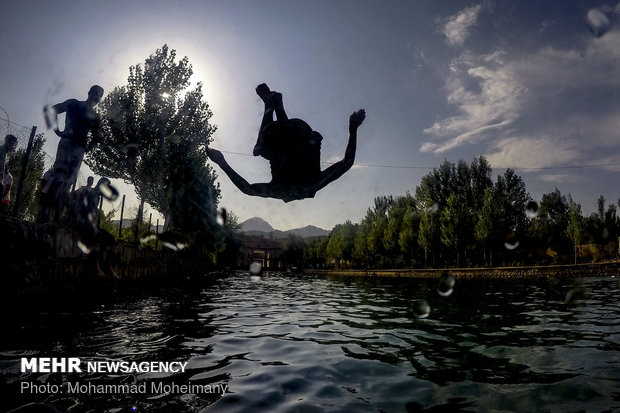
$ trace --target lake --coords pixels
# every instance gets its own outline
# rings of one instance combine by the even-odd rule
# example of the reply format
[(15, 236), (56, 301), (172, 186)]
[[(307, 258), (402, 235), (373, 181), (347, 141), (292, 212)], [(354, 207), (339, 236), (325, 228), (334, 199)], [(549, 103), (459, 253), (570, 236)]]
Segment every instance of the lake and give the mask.
[[(93, 301), (75, 308), (20, 309), (5, 316), (0, 352), (2, 412), (24, 403), (45, 401), (62, 411), (83, 412), (476, 412), (485, 411), (530, 412), (620, 411), (620, 277), (570, 279), (565, 278), (518, 280), (457, 280), (451, 292), (437, 279), (354, 278), (266, 273), (261, 276), (235, 272), (188, 291), (175, 289), (161, 293)], [(188, 362), (183, 373), (35, 373), (19, 371), (21, 357), (78, 357), (85, 360), (143, 362)], [(125, 393), (67, 392), (68, 383), (101, 385), (158, 385), (158, 392)], [(55, 394), (21, 392), (22, 382), (59, 386)], [(171, 384), (210, 388), (212, 393), (199, 393), (171, 388)]]

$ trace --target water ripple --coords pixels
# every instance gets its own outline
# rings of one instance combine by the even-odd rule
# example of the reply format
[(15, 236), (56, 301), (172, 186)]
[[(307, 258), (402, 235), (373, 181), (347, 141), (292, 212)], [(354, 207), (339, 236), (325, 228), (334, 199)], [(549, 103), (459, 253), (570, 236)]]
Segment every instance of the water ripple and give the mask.
[[(40, 313), (15, 324), (8, 345), (0, 350), (0, 361), (5, 384), (24, 378), (14, 368), (19, 356), (69, 352), (86, 357), (137, 360), (188, 360), (187, 371), (179, 379), (194, 383), (228, 383), (228, 393), (211, 397), (194, 395), (145, 397), (136, 402), (144, 412), (296, 412), (491, 411), (612, 411), (620, 408), (620, 304), (617, 299), (620, 280), (610, 278), (509, 281), (457, 280), (451, 295), (442, 297), (436, 292), (437, 280), (351, 279), (265, 273), (258, 281), (247, 274), (233, 274), (195, 294), (151, 297), (104, 306), (95, 312), (67, 314)], [(87, 411), (86, 406), (99, 405), (113, 411), (136, 401), (117, 396), (104, 398), (87, 397), (72, 411)], [(433, 310), (426, 319), (416, 318), (414, 301), (425, 299)], [(576, 289), (583, 293), (565, 304), (567, 293)], [(36, 345), (27, 339), (49, 333)], [(113, 382), (122, 377), (92, 377)], [(55, 380), (48, 376), (39, 376), (40, 381)], [(64, 326), (58, 332), (49, 326)], [(143, 375), (133, 380), (153, 379)]]

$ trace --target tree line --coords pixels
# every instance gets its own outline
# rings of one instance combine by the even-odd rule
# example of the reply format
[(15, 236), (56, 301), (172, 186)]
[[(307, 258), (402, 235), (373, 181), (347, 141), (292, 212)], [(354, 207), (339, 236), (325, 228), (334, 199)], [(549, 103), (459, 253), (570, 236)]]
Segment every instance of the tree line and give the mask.
[(587, 216), (583, 215), (581, 206), (558, 189), (543, 195), (539, 203), (532, 199), (521, 177), (509, 168), (492, 181), (492, 170), (487, 160), (482, 156), (468, 164), (462, 160), (456, 163), (446, 161), (423, 177), (414, 194), (377, 197), (360, 223), (347, 222), (335, 226), (326, 239), (306, 245), (303, 254), (305, 264), (314, 267), (331, 266), (360, 268), (451, 267), (556, 264), (617, 258), (620, 223), (616, 203), (607, 205), (604, 196), (599, 197), (597, 211)]

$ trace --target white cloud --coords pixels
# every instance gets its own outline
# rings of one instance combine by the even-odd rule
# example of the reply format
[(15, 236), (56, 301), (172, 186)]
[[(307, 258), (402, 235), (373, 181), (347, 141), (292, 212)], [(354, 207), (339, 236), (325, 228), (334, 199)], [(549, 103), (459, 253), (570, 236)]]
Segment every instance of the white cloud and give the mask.
[(470, 52), (464, 53), (451, 62), (449, 75), (445, 82), (446, 101), (454, 110), (453, 115), (438, 120), (423, 131), (433, 139), (420, 147), (421, 152), (443, 153), (467, 144), (482, 143), (488, 146), (480, 151), (489, 153), (488, 158), (495, 167), (517, 167), (536, 168), (573, 163), (586, 164), (617, 147), (620, 128), (620, 108), (613, 96), (620, 94), (620, 53), (620, 31), (612, 31), (599, 38), (590, 38), (582, 47), (565, 50), (546, 47), (524, 56), (511, 56), (501, 50), (488, 55), (473, 56)]
[[(490, 133), (494, 133), (508, 126), (518, 117), (521, 97), (526, 91), (525, 87), (517, 80), (510, 67), (501, 64), (502, 54), (498, 53), (493, 55), (483, 56), (478, 64), (474, 64), (468, 59), (459, 58), (452, 62), (451, 67), (452, 72), (447, 79), (445, 89), (447, 93), (446, 100), (452, 105), (456, 106), (460, 113), (456, 115), (434, 123), (431, 127), (424, 130), (425, 133), (439, 137), (448, 137), (443, 143), (425, 143), (422, 148), (423, 152), (431, 151), (438, 153), (453, 149), (466, 143), (478, 142)], [(467, 86), (472, 80), (478, 84), (480, 90), (473, 90)]]
[(581, 179), (577, 176), (568, 174), (544, 174), (539, 177), (543, 182), (559, 184), (577, 182)]
[(454, 15), (446, 19), (440, 31), (446, 36), (447, 43), (453, 46), (462, 46), (469, 35), (470, 30), (477, 22), (478, 16), (482, 8), (482, 5), (475, 5), (465, 9)]
[(493, 168), (543, 168), (557, 166), (574, 166), (574, 161), (579, 158), (580, 152), (574, 143), (570, 141), (557, 142), (547, 136), (538, 138), (524, 137), (513, 137), (502, 139), (495, 143), (493, 147), (492, 152), (486, 155), (487, 160), (489, 161)]

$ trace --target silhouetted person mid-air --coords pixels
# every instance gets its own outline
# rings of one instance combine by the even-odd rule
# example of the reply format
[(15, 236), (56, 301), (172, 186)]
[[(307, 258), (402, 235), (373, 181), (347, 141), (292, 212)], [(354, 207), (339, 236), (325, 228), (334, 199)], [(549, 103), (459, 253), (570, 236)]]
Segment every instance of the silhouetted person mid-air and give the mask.
[[(253, 151), (254, 156), (261, 156), (270, 161), (272, 178), (271, 182), (250, 184), (232, 169), (218, 150), (208, 149), (208, 157), (221, 167), (235, 185), (244, 193), (248, 195), (281, 199), (285, 202), (313, 197), (319, 190), (340, 177), (353, 166), (356, 150), (357, 130), (365, 118), (365, 112), (362, 108), (351, 115), (349, 121), (349, 139), (344, 158), (321, 172), (320, 165), (320, 152), (322, 137), (318, 132), (313, 131), (307, 123), (299, 119), (289, 119), (283, 107), (282, 94), (271, 90), (265, 83), (256, 87), (256, 92), (266, 105), (257, 141)], [(277, 119), (273, 120), (274, 111)]]
[[(79, 101), (73, 98), (55, 105), (50, 109), (45, 107), (47, 127), (53, 127), (55, 133), (61, 138), (59, 143), (53, 168), (54, 172), (54, 182), (51, 190), (54, 195), (55, 205), (54, 219), (57, 223), (66, 204), (70, 188), (75, 182), (85, 153), (94, 147), (99, 139), (100, 116), (93, 109), (100, 101), (104, 92), (100, 86), (94, 85), (89, 89), (87, 101)], [(66, 113), (64, 131), (59, 131), (57, 115), (61, 113)], [(92, 136), (90, 142), (88, 138), (89, 131)]]

